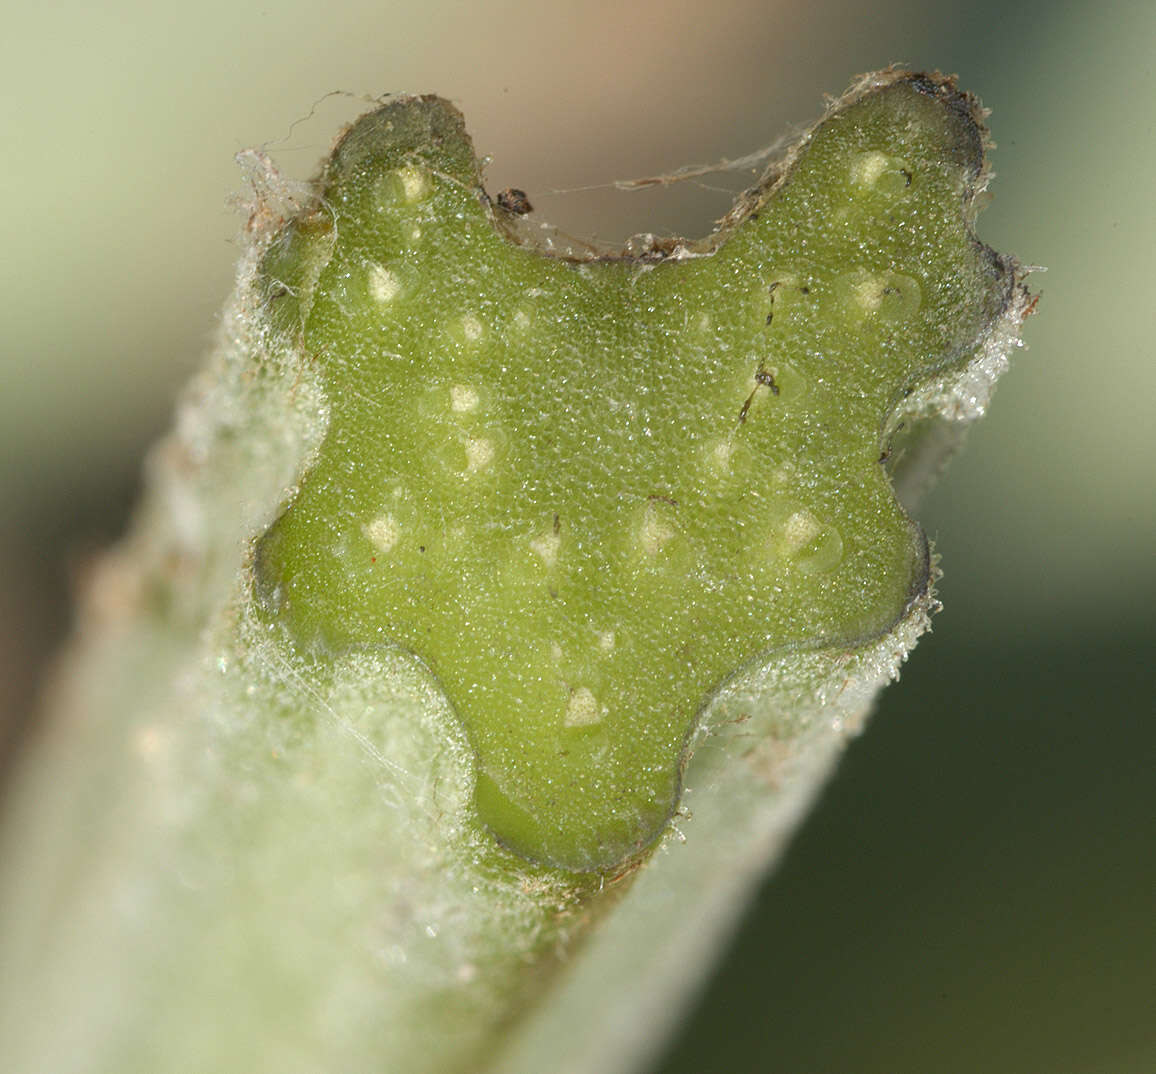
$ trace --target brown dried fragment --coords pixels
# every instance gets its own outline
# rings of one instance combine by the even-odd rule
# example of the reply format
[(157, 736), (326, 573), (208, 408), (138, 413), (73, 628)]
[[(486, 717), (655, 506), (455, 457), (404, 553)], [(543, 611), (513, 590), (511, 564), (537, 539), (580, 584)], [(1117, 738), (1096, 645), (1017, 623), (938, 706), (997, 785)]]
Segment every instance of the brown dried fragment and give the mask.
[(525, 192), (521, 189), (509, 187), (498, 193), (496, 200), (499, 207), (515, 215), (521, 216), (526, 215), (533, 211), (533, 207)]

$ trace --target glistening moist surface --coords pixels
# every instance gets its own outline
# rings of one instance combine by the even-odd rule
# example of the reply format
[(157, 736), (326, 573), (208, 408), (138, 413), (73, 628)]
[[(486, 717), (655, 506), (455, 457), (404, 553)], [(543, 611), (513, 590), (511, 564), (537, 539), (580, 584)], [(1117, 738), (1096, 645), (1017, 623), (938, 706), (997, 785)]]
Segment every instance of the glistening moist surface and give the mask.
[(895, 500), (883, 461), (893, 417), (910, 394), (971, 359), (1016, 287), (1014, 263), (977, 244), (970, 227), (972, 197), (982, 182), (984, 143), (977, 105), (943, 81), (901, 75), (841, 103), (763, 188), (746, 197), (709, 241), (664, 246), (666, 256), (565, 261), (513, 243), (497, 224), (459, 113), (440, 98), (401, 98), (356, 123), (326, 169), (319, 206), (288, 225), (264, 259), (264, 286), (278, 330), (300, 334), (304, 361), (318, 364), (332, 411), (327, 436), (299, 489), (257, 546), (256, 591), (266, 616), (285, 624), (295, 645), (319, 658), (380, 644), (408, 650), (433, 672), (466, 729), (477, 759), (475, 807), (496, 838), (528, 859), (574, 871), (613, 869), (654, 844), (677, 806), (687, 741), (705, 701), (732, 673), (785, 647), (857, 643), (885, 631), (929, 584), (926, 540)]

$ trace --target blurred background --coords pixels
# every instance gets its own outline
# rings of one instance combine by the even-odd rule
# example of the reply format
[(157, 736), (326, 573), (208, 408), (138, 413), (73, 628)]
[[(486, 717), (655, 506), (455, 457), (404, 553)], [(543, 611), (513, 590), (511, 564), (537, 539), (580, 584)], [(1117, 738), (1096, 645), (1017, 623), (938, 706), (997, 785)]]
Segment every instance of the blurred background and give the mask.
[(260, 144), (292, 175), (309, 176), (339, 125), (367, 107), (361, 97), (393, 91), (440, 92), (463, 107), (492, 189), (523, 187), (542, 218), (578, 235), (618, 242), (634, 232), (704, 234), (754, 173), (728, 173), (647, 191), (621, 192), (612, 183), (753, 152), (820, 114), (823, 93), (840, 93), (854, 74), (895, 62), (953, 72), (993, 110), (995, 199), (979, 221), (983, 240), (1049, 270), (1030, 281), (1044, 296), (990, 411), (919, 514), (943, 556), (943, 612), (753, 907), (740, 935), (659, 1070), (664, 1074), (727, 1072), (1149, 1072), (1156, 1069), (1156, 716), (1150, 655), (1156, 643), (1155, 349), (1152, 312), (1156, 267), (1156, 95), (1149, 77), (1156, 41), (1156, 6), (1149, 2), (972, 2), (789, 0), (586, 0), (457, 2), (201, 0), (197, 5), (63, 1), (8, 9), (0, 116), (3, 251), (0, 290), (0, 750), (9, 768), (30, 731), (38, 687), (69, 624), (69, 593), (92, 556), (121, 532), (139, 487), (141, 456), (168, 425), (175, 395), (209, 344), (231, 280), (239, 219), (226, 200), (242, 187), (232, 154)]

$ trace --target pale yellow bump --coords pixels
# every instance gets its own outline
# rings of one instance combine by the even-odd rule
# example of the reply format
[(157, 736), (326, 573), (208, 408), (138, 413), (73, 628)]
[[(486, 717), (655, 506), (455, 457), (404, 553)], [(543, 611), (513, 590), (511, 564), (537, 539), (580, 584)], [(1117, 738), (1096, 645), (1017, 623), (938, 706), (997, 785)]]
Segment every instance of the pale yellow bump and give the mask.
[(602, 652), (608, 654), (614, 650), (616, 643), (616, 638), (615, 631), (611, 630), (598, 631), (598, 645)]
[(644, 513), (638, 532), (638, 542), (644, 552), (649, 556), (655, 556), (671, 538), (675, 537), (675, 530), (668, 525), (659, 515), (652, 505), (648, 505)]
[(401, 182), (404, 198), (411, 203), (416, 202), (424, 196), (427, 191), (429, 184), (428, 177), (425, 171), (413, 165), (406, 165), (399, 169), (397, 173)]
[(851, 169), (851, 182), (861, 185), (873, 186), (888, 167), (890, 162), (887, 155), (877, 150), (859, 155), (853, 162)]
[(852, 285), (852, 297), (864, 312), (873, 313), (878, 310), (882, 302), (888, 283), (886, 277), (875, 275), (869, 275), (857, 281)]
[(793, 513), (788, 517), (783, 525), (781, 533), (784, 549), (789, 554), (796, 553), (821, 533), (822, 528), (818, 520), (809, 512), (802, 510)]
[(473, 314), (466, 314), (461, 321), (461, 326), (463, 334), (466, 340), (470, 342), (475, 342), (482, 338), (485, 333), (485, 327), (479, 318)]
[(530, 541), (530, 547), (541, 559), (545, 566), (552, 567), (557, 563), (561, 542), (561, 537), (559, 532), (549, 529)]
[(550, 651), (551, 657), (555, 664), (561, 663), (564, 655), (561, 645), (556, 641), (551, 643)]
[(733, 439), (729, 437), (715, 442), (708, 450), (708, 458), (715, 470), (721, 473), (726, 473), (730, 472), (735, 449), (735, 445)]
[(401, 281), (394, 272), (382, 265), (375, 263), (370, 266), (368, 278), (368, 290), (371, 297), (380, 304), (389, 304), (401, 293), (402, 287)]
[(485, 437), (471, 437), (466, 440), (465, 447), (468, 471), (476, 473), (487, 469), (493, 462), (495, 455), (495, 447), (493, 441)]
[(586, 687), (579, 687), (571, 692), (564, 715), (563, 722), (565, 727), (586, 727), (595, 725), (601, 722), (606, 713), (606, 709), (601, 706), (592, 691)]
[(415, 242), (421, 239), (422, 233), (421, 226), (415, 225), (409, 230), (409, 237), (411, 241)]
[(450, 402), (452, 410), (459, 413), (468, 413), (477, 409), (480, 402), (480, 397), (477, 391), (473, 386), (462, 384), (452, 385), (450, 392)]
[(513, 320), (514, 326), (519, 330), (524, 331), (530, 327), (532, 318), (527, 311), (520, 309), (514, 313)]
[(367, 539), (382, 553), (387, 554), (396, 546), (401, 534), (401, 526), (393, 515), (387, 513), (381, 515), (367, 523), (363, 527), (363, 532)]

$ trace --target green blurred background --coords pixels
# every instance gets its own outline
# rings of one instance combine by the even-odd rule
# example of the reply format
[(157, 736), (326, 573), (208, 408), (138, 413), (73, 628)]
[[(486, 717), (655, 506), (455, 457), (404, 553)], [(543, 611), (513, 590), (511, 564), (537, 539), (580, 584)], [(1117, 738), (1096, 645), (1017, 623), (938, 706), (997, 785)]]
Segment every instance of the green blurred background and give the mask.
[(174, 395), (208, 345), (232, 275), (238, 218), (225, 201), (241, 185), (232, 154), (263, 143), (288, 172), (305, 177), (360, 102), (328, 92), (440, 91), (464, 108), (479, 151), (490, 155), (489, 187), (524, 187), (542, 217), (573, 233), (617, 241), (636, 231), (705, 233), (749, 173), (627, 194), (606, 184), (753, 151), (819, 114), (822, 93), (842, 91), (853, 74), (895, 61), (954, 72), (994, 110), (996, 197), (979, 222), (982, 239), (1049, 270), (1031, 280), (1044, 297), (988, 415), (919, 514), (943, 555), (945, 609), (753, 908), (732, 951), (661, 1068), (663, 1072), (1148, 1072), (1156, 1070), (1156, 735), (1150, 655), (1156, 642), (1154, 285), (1156, 281), (1156, 6), (1150, 2), (1058, 3), (777, 2), (677, 0), (451, 3), (446, 0), (263, 4), (210, 0), (192, 6), (66, 1), (6, 10), (0, 126), (4, 215), (0, 291), (0, 736), (16, 755), (48, 657), (68, 627), (68, 594), (93, 554), (120, 531), (139, 487), (140, 458), (169, 422)]

